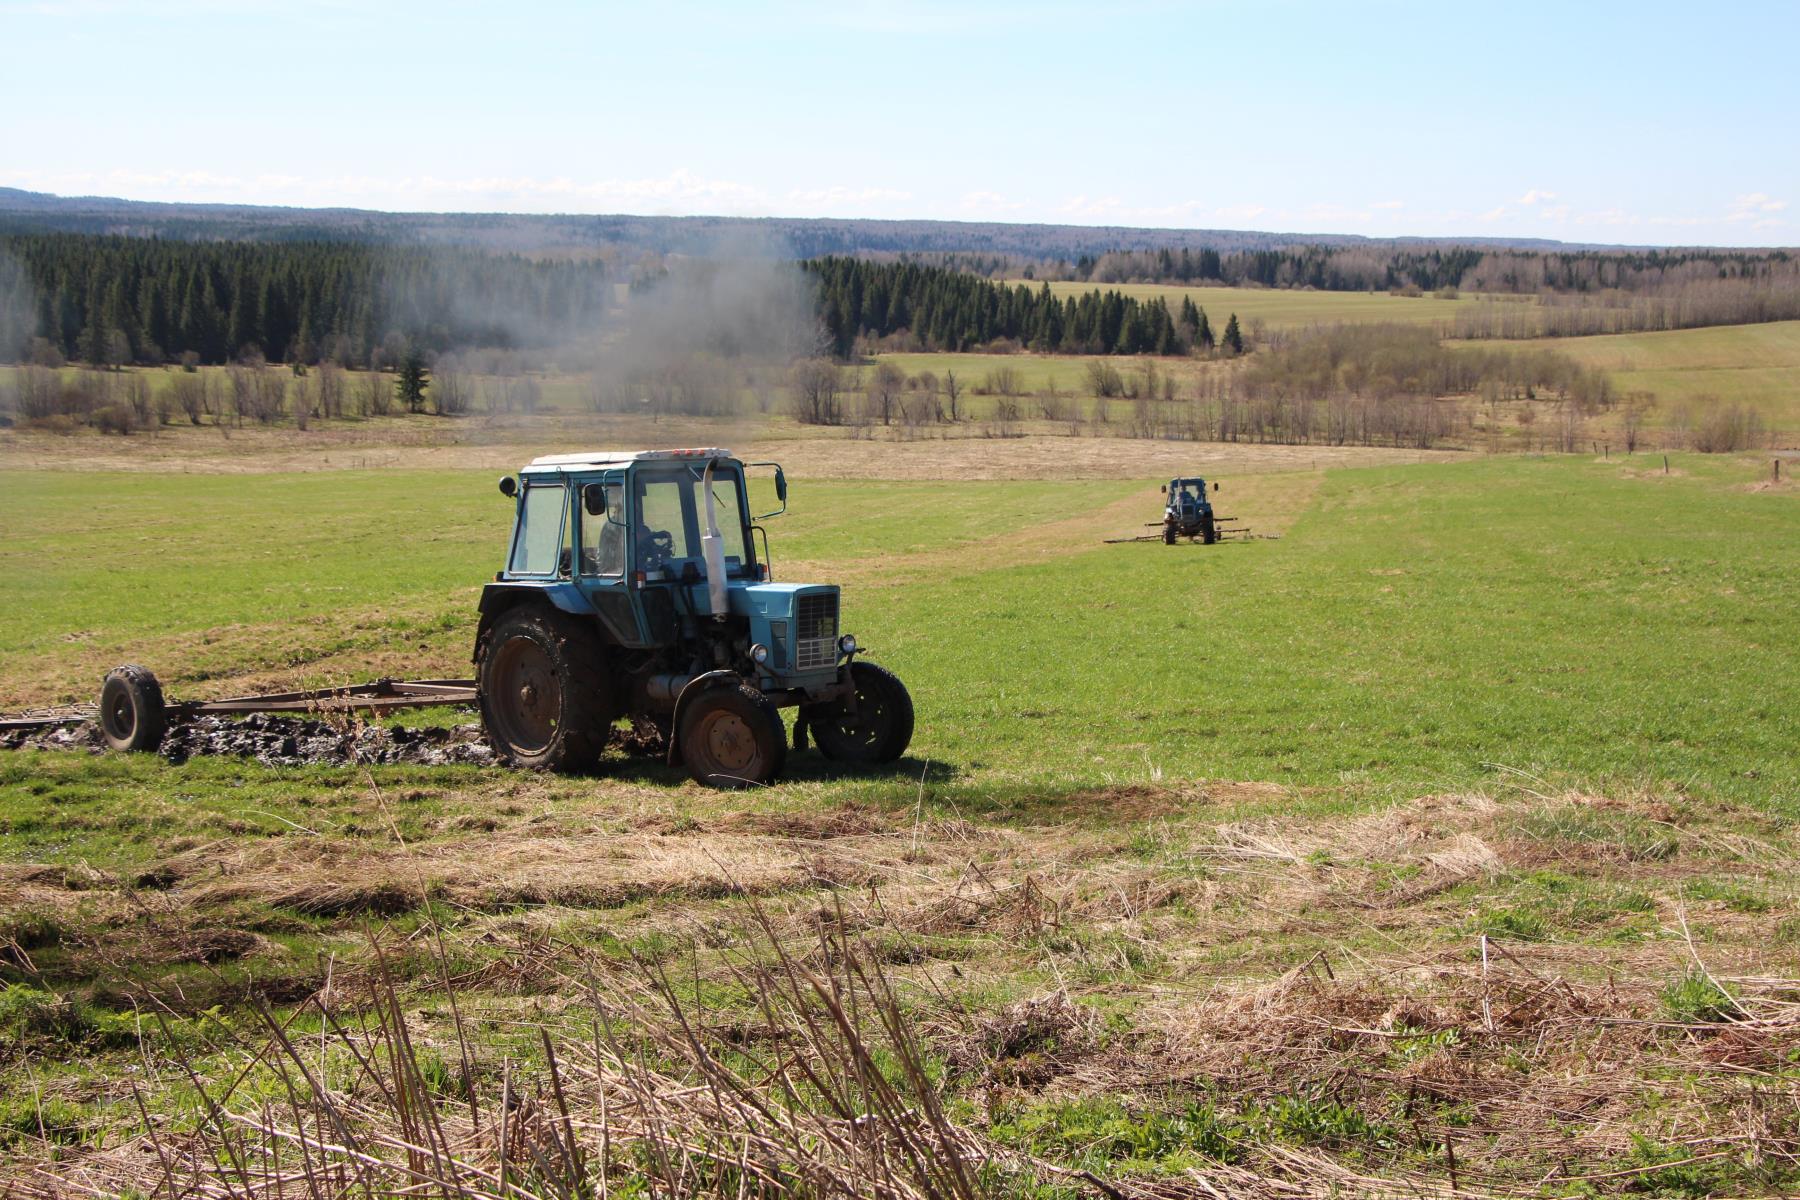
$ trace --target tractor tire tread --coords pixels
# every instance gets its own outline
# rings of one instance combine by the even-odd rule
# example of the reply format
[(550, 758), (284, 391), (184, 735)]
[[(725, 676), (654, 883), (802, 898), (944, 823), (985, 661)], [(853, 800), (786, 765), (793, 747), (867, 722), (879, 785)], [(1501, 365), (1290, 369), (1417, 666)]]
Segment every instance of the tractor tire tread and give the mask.
[[(564, 773), (591, 770), (598, 762), (608, 742), (611, 725), (619, 713), (609, 686), (611, 675), (604, 644), (597, 631), (584, 628), (576, 618), (543, 604), (528, 604), (511, 609), (495, 621), (478, 649), (477, 662), (483, 722), (490, 745), (501, 760), (523, 768)], [(520, 756), (509, 747), (486, 712), (486, 670), (489, 653), (522, 625), (542, 639), (556, 665), (564, 703), (556, 735), (544, 753), (534, 758)]]
[[(721, 684), (694, 697), (683, 710), (680, 730), (677, 737), (677, 750), (691, 777), (705, 786), (726, 789), (742, 788), (770, 783), (779, 778), (785, 769), (787, 749), (787, 732), (778, 708), (758, 689), (747, 684), (732, 686)], [(751, 720), (761, 720), (764, 724), (765, 746), (771, 756), (767, 769), (754, 779), (740, 779), (712, 771), (688, 752), (690, 727), (708, 703), (717, 703), (721, 694), (730, 695), (746, 706)]]
[[(803, 710), (802, 717), (810, 722), (813, 741), (825, 757), (833, 760), (887, 763), (897, 760), (909, 746), (915, 727), (915, 712), (909, 692), (897, 675), (876, 663), (864, 660), (852, 662), (850, 669), (853, 679), (872, 680), (886, 695), (892, 719), (885, 736), (867, 757), (847, 754), (835, 744), (834, 732), (829, 724), (829, 712)], [(860, 680), (857, 688), (864, 690), (866, 685)]]
[(139, 664), (124, 664), (109, 671), (102, 681), (101, 704), (103, 719), (108, 694), (116, 681), (129, 692), (137, 719), (128, 739), (117, 740), (108, 732), (102, 719), (102, 732), (108, 742), (115, 750), (153, 752), (159, 747), (167, 732), (167, 715), (165, 697), (159, 681), (151, 671)]

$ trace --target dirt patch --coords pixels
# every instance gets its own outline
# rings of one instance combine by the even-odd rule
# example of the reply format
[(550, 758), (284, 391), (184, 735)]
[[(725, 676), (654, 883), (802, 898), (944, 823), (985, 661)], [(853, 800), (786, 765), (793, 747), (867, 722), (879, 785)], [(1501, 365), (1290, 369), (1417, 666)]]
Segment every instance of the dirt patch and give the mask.
[[(388, 764), (440, 765), (494, 765), (497, 761), (479, 722), (445, 727), (341, 725), (324, 721), (267, 714), (254, 714), (241, 719), (205, 715), (172, 724), (157, 754), (176, 765), (198, 756), (248, 757), (268, 766)], [(38, 731), (14, 731), (0, 735), (0, 749), (68, 750), (101, 753), (108, 749), (97, 724), (81, 723)], [(634, 730), (616, 730), (609, 744), (624, 753), (655, 753), (657, 744)]]
[[(206, 715), (172, 725), (157, 753), (169, 762), (179, 764), (199, 755), (252, 758), (268, 766), (338, 765), (404, 763), (424, 765), (491, 764), (496, 761), (478, 723), (446, 728), (423, 727), (341, 726), (322, 721), (254, 713), (242, 720)], [(85, 723), (34, 732), (16, 731), (0, 735), (0, 748), (105, 752), (108, 748), (97, 724)]]

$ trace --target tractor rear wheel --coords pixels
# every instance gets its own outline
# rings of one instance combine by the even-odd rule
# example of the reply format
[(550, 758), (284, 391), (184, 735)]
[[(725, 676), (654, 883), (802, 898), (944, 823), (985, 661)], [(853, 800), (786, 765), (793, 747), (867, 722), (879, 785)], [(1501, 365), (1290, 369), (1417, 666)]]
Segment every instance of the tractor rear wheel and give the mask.
[(616, 713), (603, 646), (596, 633), (564, 614), (535, 606), (514, 608), (499, 619), (482, 645), (479, 667), (479, 701), (483, 724), (491, 745), (502, 760), (523, 768), (564, 772), (590, 769), (598, 761)]
[(914, 728), (914, 710), (908, 690), (897, 676), (872, 662), (856, 661), (849, 668), (856, 695), (854, 707), (842, 704), (809, 705), (801, 711), (822, 754), (833, 760), (859, 764), (891, 763), (907, 750)]
[(1209, 515), (1203, 519), (1202, 528), (1202, 537), (1204, 544), (1209, 545), (1215, 544), (1217, 540), (1217, 531), (1213, 517)]
[(689, 773), (698, 783), (721, 788), (740, 788), (770, 783), (779, 776), (785, 764), (786, 746), (785, 730), (777, 707), (759, 691), (747, 686), (718, 686), (704, 691), (689, 701), (683, 710), (676, 744)]
[(166, 732), (167, 718), (163, 693), (158, 680), (149, 670), (137, 665), (125, 665), (113, 669), (104, 678), (99, 707), (99, 721), (104, 738), (112, 749), (120, 751), (155, 751), (160, 745)]

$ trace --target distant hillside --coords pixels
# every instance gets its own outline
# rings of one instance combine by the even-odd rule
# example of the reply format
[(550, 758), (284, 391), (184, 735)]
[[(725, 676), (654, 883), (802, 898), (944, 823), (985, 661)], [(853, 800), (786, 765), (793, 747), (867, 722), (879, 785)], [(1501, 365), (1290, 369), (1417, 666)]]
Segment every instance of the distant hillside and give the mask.
[(413, 213), (134, 201), (102, 197), (64, 197), (0, 187), (0, 232), (67, 232), (200, 240), (281, 241), (327, 239), (456, 246), (524, 253), (718, 253), (721, 249), (746, 254), (807, 258), (829, 255), (956, 254), (1071, 261), (1115, 251), (1202, 250), (1241, 252), (1308, 246), (1338, 247), (1435, 246), (1552, 250), (1596, 248), (1546, 239), (1468, 238), (1367, 238), (1358, 235), (915, 220), (700, 217), (559, 214)]

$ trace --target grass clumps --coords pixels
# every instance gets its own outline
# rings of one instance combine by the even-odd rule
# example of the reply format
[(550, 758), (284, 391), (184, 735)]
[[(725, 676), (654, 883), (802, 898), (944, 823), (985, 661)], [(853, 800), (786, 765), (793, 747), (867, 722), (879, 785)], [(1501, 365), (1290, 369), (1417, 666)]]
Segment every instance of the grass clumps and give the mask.
[(1079, 1170), (1105, 1174), (1117, 1172), (1176, 1172), (1203, 1162), (1235, 1162), (1243, 1156), (1247, 1127), (1237, 1118), (1220, 1114), (1212, 1105), (1193, 1101), (1171, 1112), (1136, 1110), (1114, 1098), (1093, 1097), (1029, 1105), (996, 1121), (990, 1131), (998, 1141), (1040, 1158), (1049, 1158)]
[(1658, 996), (1662, 1012), (1672, 1020), (1687, 1024), (1716, 1024), (1741, 1019), (1744, 1014), (1736, 1000), (1711, 976), (1699, 970), (1693, 970), (1662, 989)]
[(137, 1037), (136, 1020), (129, 1015), (110, 1012), (53, 992), (23, 984), (0, 986), (0, 1055), (8, 1047), (19, 1050), (77, 1046), (103, 1047), (127, 1044)]

